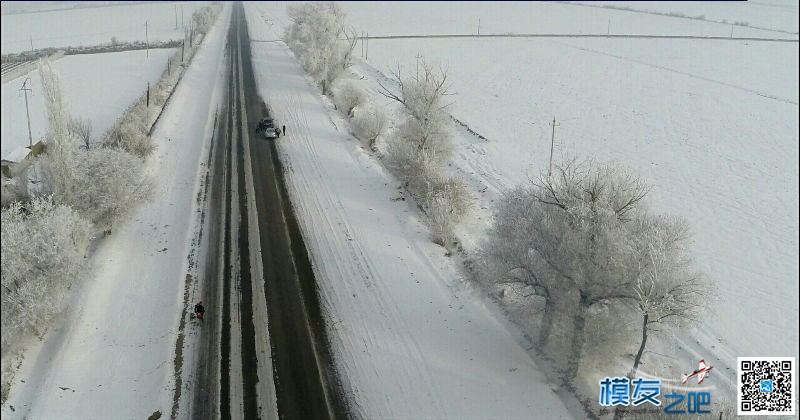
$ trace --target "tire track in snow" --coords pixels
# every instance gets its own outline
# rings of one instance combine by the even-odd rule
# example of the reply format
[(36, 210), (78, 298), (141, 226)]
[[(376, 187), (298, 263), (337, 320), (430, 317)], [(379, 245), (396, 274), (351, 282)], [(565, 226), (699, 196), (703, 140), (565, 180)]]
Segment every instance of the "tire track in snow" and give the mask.
[[(310, 211), (319, 215), (325, 220), (327, 228), (310, 230), (304, 223), (304, 235), (315, 236), (321, 232), (323, 236), (317, 240), (327, 245), (328, 250), (339, 250), (337, 259), (319, 258), (314, 261), (321, 265), (330, 260), (352, 262), (353, 264), (336, 264), (335, 270), (342, 279), (350, 277), (360, 278), (365, 289), (373, 290), (367, 296), (377, 298), (376, 311), (388, 311), (391, 315), (390, 319), (403, 319), (396, 305), (383, 285), (385, 281), (374, 268), (374, 264), (361, 247), (360, 236), (344, 217), (345, 209), (325, 180), (330, 178), (320, 163), (320, 158), (310, 134), (308, 121), (305, 114), (296, 110), (303, 110), (295, 97), (283, 98), (288, 105), (288, 119), (292, 125), (292, 142), (301, 141), (307, 158), (301, 160), (312, 164), (303, 166), (303, 171), (292, 171), (292, 175), (295, 180), (294, 185), (302, 187), (299, 197), (316, 197), (318, 200), (309, 200), (313, 207)], [(424, 360), (425, 356), (411, 333), (407, 331), (391, 331), (395, 336), (392, 342), (400, 344), (405, 355), (416, 360)], [(365, 351), (381, 347), (373, 331), (363, 329), (357, 336), (367, 337), (369, 341), (365, 345)], [(333, 307), (344, 307), (353, 306), (352, 302), (343, 301), (339, 293), (325, 293), (325, 298), (331, 297), (336, 298)], [(355, 289), (347, 282), (341, 282), (347, 289), (346, 296), (353, 296), (354, 301), (360, 293), (364, 295), (364, 289)], [(423, 380), (429, 390), (435, 390), (430, 375), (426, 371)], [(416, 378), (410, 376), (408, 372), (403, 372), (408, 376), (408, 380), (398, 381), (400, 388), (406, 390), (401, 384), (414, 384)], [(312, 184), (323, 186), (325, 194), (316, 194)], [(341, 237), (332, 232), (340, 232), (347, 238), (343, 249)], [(372, 366), (370, 370), (377, 376), (384, 376)], [(343, 348), (353, 349), (360, 347), (351, 343)], [(438, 402), (438, 398), (433, 397), (440, 412), (444, 412)], [(281, 159), (288, 161), (292, 159), (284, 152)], [(363, 316), (376, 316), (367, 312)], [(331, 271), (321, 270), (321, 274)], [(353, 328), (356, 323), (348, 327)]]

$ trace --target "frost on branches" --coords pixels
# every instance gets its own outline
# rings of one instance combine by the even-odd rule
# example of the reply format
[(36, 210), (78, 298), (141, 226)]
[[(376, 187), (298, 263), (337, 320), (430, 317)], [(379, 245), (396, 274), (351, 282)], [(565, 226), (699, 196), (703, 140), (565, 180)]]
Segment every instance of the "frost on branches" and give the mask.
[(354, 109), (365, 101), (365, 93), (357, 87), (352, 81), (346, 81), (338, 83), (334, 86), (334, 103), (339, 110), (346, 116), (349, 118), (354, 118)]
[(423, 73), (412, 77), (404, 77), (399, 69), (393, 73), (393, 80), (398, 88), (398, 93), (381, 84), (381, 94), (403, 105), (405, 118), (388, 139), (387, 151), (389, 164), (395, 174), (403, 180), (407, 189), (419, 204), (427, 216), (434, 242), (448, 248), (455, 243), (453, 227), (462, 220), (471, 207), (473, 199), (462, 179), (444, 174), (442, 167), (449, 159), (452, 153), (452, 121), (446, 111), (448, 104), (443, 101), (448, 92), (447, 75), (442, 69), (437, 70), (423, 62)]
[(353, 117), (351, 120), (351, 125), (354, 136), (360, 140), (367, 143), (369, 147), (372, 151), (376, 151), (376, 144), (378, 137), (382, 136), (386, 131), (388, 126), (388, 120), (384, 112), (380, 108), (368, 103), (357, 106), (353, 111)]
[(73, 171), (75, 178), (72, 184), (74, 190), (71, 195), (72, 199), (68, 204), (101, 229), (109, 231), (115, 221), (123, 220), (142, 203), (150, 198), (154, 183), (143, 174), (143, 164), (139, 159), (123, 150), (111, 148), (95, 148), (78, 154)]
[(48, 159), (48, 182), (57, 203), (70, 200), (69, 195), (71, 191), (70, 183), (73, 178), (72, 169), (72, 163), (73, 155), (77, 149), (77, 144), (73, 141), (69, 131), (68, 115), (63, 100), (58, 77), (52, 69), (47, 59), (41, 59), (39, 68), (42, 80), (45, 107), (49, 125), (46, 137), (46, 147)]
[(313, 3), (295, 4), (288, 6), (287, 12), (293, 23), (287, 27), (285, 36), (288, 46), (294, 51), (304, 68), (321, 87), (323, 94), (328, 95), (334, 82), (351, 63), (352, 52), (355, 47), (356, 38), (353, 31), (347, 32), (345, 25), (345, 12), (339, 5), (329, 2), (323, 3)]
[[(46, 174), (45, 178), (53, 194), (53, 201), (58, 204), (65, 204), (76, 210), (96, 227), (109, 231), (113, 223), (124, 218), (140, 203), (148, 199), (152, 186), (152, 181), (143, 174), (143, 159), (128, 153), (124, 147), (117, 148), (107, 143), (104, 147), (88, 148), (80, 151), (78, 144), (85, 143), (77, 127), (88, 123), (70, 125), (67, 113), (62, 102), (58, 78), (45, 61), (41, 68), (46, 98), (46, 105), (50, 127), (48, 131), (45, 169)], [(115, 132), (129, 128), (130, 124), (122, 124)], [(149, 139), (137, 131), (137, 135), (131, 134), (131, 137), (144, 137), (150, 145)]]
[[(564, 366), (567, 381), (574, 380), (583, 360), (584, 349), (593, 348), (616, 333), (608, 328), (597, 328), (596, 317), (614, 318), (642, 325), (642, 337), (634, 364), (636, 370), (650, 331), (668, 323), (690, 322), (705, 305), (712, 291), (708, 280), (692, 268), (693, 262), (687, 252), (690, 236), (685, 222), (675, 217), (652, 214), (643, 204), (648, 188), (637, 175), (613, 165), (572, 161), (555, 169), (552, 176), (543, 176), (505, 194), (496, 210), (495, 221), (479, 251), (478, 277), (489, 286), (521, 284), (530, 288), (543, 303), (538, 319), (539, 330), (538, 347)], [(629, 335), (619, 334), (608, 345), (631, 346), (636, 340)]]
[(2, 344), (3, 354), (14, 350), (15, 341), (26, 334), (43, 334), (55, 314), (61, 310), (61, 301), (64, 294), (85, 266), (84, 254), (87, 248), (91, 225), (75, 211), (64, 205), (56, 205), (49, 196), (34, 199), (24, 206), (18, 201), (2, 211), (2, 302)]

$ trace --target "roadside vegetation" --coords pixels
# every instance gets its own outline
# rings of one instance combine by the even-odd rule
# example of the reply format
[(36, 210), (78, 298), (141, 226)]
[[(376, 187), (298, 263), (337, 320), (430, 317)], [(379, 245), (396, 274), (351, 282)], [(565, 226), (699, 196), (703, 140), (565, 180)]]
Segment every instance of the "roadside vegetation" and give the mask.
[(696, 322), (703, 310), (715, 297), (713, 282), (695, 267), (689, 251), (691, 236), (688, 223), (679, 217), (659, 214), (646, 207), (647, 185), (639, 176), (616, 163), (603, 164), (589, 160), (572, 160), (556, 168), (551, 176), (544, 175), (505, 193), (496, 208), (494, 222), (473, 261), (473, 278), (490, 290), (502, 303), (530, 306), (533, 320), (515, 319), (521, 323), (535, 322), (538, 326), (538, 336), (535, 342), (541, 352), (563, 370), (566, 383), (573, 384), (580, 370), (603, 366), (613, 362), (616, 355), (633, 354), (629, 376), (634, 377), (640, 366), (648, 337), (655, 333), (667, 333), (667, 326), (682, 326)]
[(330, 97), (334, 105), (350, 122), (352, 134), (371, 150), (377, 152), (376, 143), (379, 137), (388, 136), (385, 163), (402, 182), (401, 186), (416, 202), (430, 227), (433, 242), (445, 247), (449, 254), (458, 244), (453, 229), (465, 217), (474, 200), (461, 178), (443, 171), (452, 154), (452, 130), (445, 97), (448, 93), (447, 75), (445, 71), (423, 63), (423, 72), (413, 77), (402, 75), (399, 68), (393, 75), (392, 85), (382, 87), (381, 94), (401, 105), (403, 110), (402, 120), (397, 128), (387, 135), (390, 120), (382, 109), (367, 100), (367, 95), (353, 83), (340, 77), (350, 66), (357, 39), (355, 29), (347, 29), (345, 12), (336, 3), (308, 3), (288, 6), (288, 14), (292, 22), (285, 32), (286, 41), (310, 76), (320, 87), (322, 94)]
[[(172, 58), (160, 81), (130, 107), (115, 126), (98, 138), (92, 132), (91, 121), (70, 117), (62, 97), (58, 77), (45, 58), (40, 63), (47, 117), (49, 125), (44, 141), (45, 152), (19, 168), (14, 177), (17, 187), (14, 196), (3, 196), (2, 223), (2, 355), (4, 359), (22, 351), (31, 338), (42, 338), (63, 308), (62, 303), (69, 289), (80, 282), (85, 273), (91, 242), (111, 233), (114, 225), (124, 223), (142, 203), (150, 199), (156, 184), (145, 172), (145, 162), (156, 146), (150, 137), (151, 131), (195, 51), (223, 7), (215, 3), (194, 13), (195, 29), (184, 48)], [(2, 398), (6, 398), (12, 374), (3, 371)]]
[[(587, 158), (576, 158), (558, 163), (552, 172), (501, 193), (500, 201), (495, 204), (493, 221), (474, 253), (464, 254), (467, 276), (482, 287), (504, 308), (510, 319), (528, 331), (536, 331), (532, 340), (539, 355), (560, 372), (563, 384), (577, 393), (578, 380), (602, 366), (629, 364), (629, 376), (634, 378), (644, 362), (649, 339), (654, 335), (673, 335), (675, 328), (693, 325), (716, 298), (715, 283), (697, 268), (690, 251), (692, 235), (688, 221), (647, 207), (648, 184), (643, 178), (616, 162), (603, 163)], [(340, 77), (349, 66), (354, 45), (352, 31), (346, 31), (344, 12), (332, 3), (314, 3), (288, 7), (292, 24), (286, 31), (287, 42), (305, 68), (350, 124), (351, 132), (392, 171), (426, 218), (434, 242), (452, 251), (460, 243), (454, 229), (469, 213), (475, 195), (460, 177), (446, 170), (455, 147), (452, 138), (453, 122), (449, 112), (447, 72), (422, 61), (417, 71), (404, 74), (400, 65), (379, 84), (381, 94), (402, 107), (401, 114), (389, 115), (349, 78)]]

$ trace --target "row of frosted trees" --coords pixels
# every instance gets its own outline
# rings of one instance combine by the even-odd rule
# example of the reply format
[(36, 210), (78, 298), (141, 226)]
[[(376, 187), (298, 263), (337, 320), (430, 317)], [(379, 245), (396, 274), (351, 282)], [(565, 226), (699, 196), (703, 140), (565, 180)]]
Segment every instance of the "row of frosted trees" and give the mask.
[[(646, 207), (647, 185), (639, 176), (618, 164), (604, 164), (589, 160), (572, 159), (556, 166), (554, 171), (503, 192), (495, 209), (493, 222), (476, 251), (465, 259), (468, 276), (492, 292), (503, 304), (506, 291), (517, 291), (517, 303), (525, 307), (525, 320), (518, 317), (514, 321), (536, 326), (536, 347), (562, 370), (566, 384), (573, 384), (582, 366), (608, 364), (614, 355), (631, 354), (629, 375), (633, 376), (639, 368), (650, 335), (695, 322), (715, 295), (713, 282), (695, 268), (689, 250), (691, 235), (687, 222), (678, 217), (660, 214)], [(403, 111), (390, 125), (389, 118), (351, 81), (338, 80), (349, 66), (355, 44), (354, 30), (346, 30), (344, 11), (334, 3), (310, 3), (288, 7), (292, 23), (286, 30), (286, 40), (308, 72), (350, 121), (353, 134), (377, 153), (376, 139), (386, 140), (379, 155), (401, 182), (426, 217), (433, 241), (449, 249), (458, 242), (453, 229), (467, 215), (474, 199), (463, 179), (444, 170), (453, 153), (452, 121), (447, 110), (448, 81), (446, 72), (423, 63), (421, 71), (406, 76), (398, 66), (386, 83), (380, 83), (380, 93), (400, 105)]]
[[(146, 107), (144, 95), (126, 111), (118, 123), (99, 139), (94, 139), (90, 121), (69, 116), (62, 96), (58, 78), (47, 61), (42, 61), (40, 68), (42, 88), (49, 127), (44, 140), (46, 151), (15, 176), (18, 187), (13, 197), (3, 197), (2, 222), (2, 303), (2, 353), (4, 357), (21, 349), (28, 338), (41, 337), (61, 310), (66, 292), (85, 274), (89, 246), (92, 239), (103, 233), (110, 234), (113, 225), (125, 220), (142, 203), (149, 199), (156, 182), (144, 174), (145, 160), (155, 148), (149, 136), (156, 106)], [(177, 82), (176, 72), (166, 73), (149, 93), (160, 108)], [(198, 34), (203, 35), (221, 10), (220, 4), (212, 4), (194, 13)], [(194, 44), (191, 53), (199, 46)]]

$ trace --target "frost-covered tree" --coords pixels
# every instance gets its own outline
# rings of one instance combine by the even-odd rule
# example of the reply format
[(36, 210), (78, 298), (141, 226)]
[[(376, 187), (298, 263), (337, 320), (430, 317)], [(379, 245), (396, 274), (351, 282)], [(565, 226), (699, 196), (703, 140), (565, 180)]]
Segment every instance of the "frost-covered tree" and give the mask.
[(397, 129), (392, 141), (410, 143), (419, 151), (435, 157), (440, 164), (448, 160), (453, 148), (451, 141), (452, 137), (451, 129), (452, 123), (446, 110), (450, 104), (445, 102), (444, 97), (448, 95), (447, 72), (440, 68), (436, 69), (423, 61), (422, 66), (423, 70), (422, 74), (406, 77), (402, 75), (400, 68), (392, 72), (393, 80), (398, 88), (396, 92), (381, 84), (381, 94), (401, 104), (408, 117)]
[(434, 176), (440, 166), (448, 160), (452, 152), (451, 133), (451, 122), (446, 111), (448, 104), (443, 101), (448, 92), (447, 77), (446, 72), (441, 69), (437, 70), (423, 62), (423, 74), (405, 78), (399, 68), (391, 74), (397, 87), (397, 93), (381, 83), (381, 94), (401, 104), (406, 115), (405, 119), (396, 129), (390, 138), (388, 149), (390, 162), (401, 175), (410, 179), (410, 184), (414, 183), (414, 178), (429, 178)]
[(193, 13), (192, 18), (195, 30), (201, 34), (206, 34), (210, 30), (221, 7), (219, 4), (215, 3), (198, 10)]
[(105, 136), (104, 145), (113, 148), (118, 148), (140, 157), (146, 157), (156, 148), (148, 135), (149, 127), (147, 123), (148, 113), (144, 101), (140, 99), (127, 111), (122, 121), (108, 131)]
[(376, 147), (375, 143), (379, 137), (385, 133), (388, 126), (388, 121), (384, 112), (380, 109), (372, 105), (364, 105), (356, 107), (353, 111), (354, 114), (351, 123), (354, 134), (358, 139), (367, 143), (371, 150), (375, 151)]
[(466, 186), (458, 177), (444, 177), (439, 175), (429, 181), (430, 185), (427, 189), (427, 195), (423, 203), (423, 208), (428, 216), (434, 242), (447, 248), (455, 242), (454, 227), (461, 221), (472, 206), (472, 197)]
[(108, 148), (95, 148), (78, 154), (76, 161), (73, 200), (67, 203), (99, 228), (110, 231), (113, 223), (123, 218), (136, 208), (138, 204), (149, 199), (153, 185), (152, 181), (144, 175), (142, 160), (120, 149)]
[(70, 117), (68, 124), (68, 130), (70, 135), (81, 143), (83, 147), (87, 150), (91, 148), (93, 144), (91, 136), (92, 136), (92, 124), (90, 120), (77, 117)]
[(42, 83), (46, 113), (49, 125), (45, 139), (46, 143), (47, 165), (48, 173), (47, 178), (56, 202), (61, 203), (72, 200), (70, 196), (71, 191), (70, 183), (74, 176), (72, 172), (73, 156), (77, 149), (77, 143), (73, 141), (69, 134), (68, 121), (68, 116), (63, 99), (58, 78), (52, 69), (47, 59), (41, 59), (39, 67)]
[[(567, 379), (574, 379), (581, 361), (586, 337), (586, 316), (594, 305), (632, 304), (636, 289), (642, 285), (644, 259), (641, 252), (642, 241), (658, 235), (653, 230), (664, 229), (680, 237), (679, 226), (666, 223), (647, 212), (643, 200), (647, 192), (646, 184), (637, 175), (616, 166), (572, 161), (561, 167), (556, 167), (552, 177), (543, 176), (527, 185), (515, 188), (504, 195), (496, 212), (495, 222), (481, 248), (481, 271), (487, 283), (518, 282), (530, 285), (545, 301), (538, 341), (540, 346), (551, 354), (569, 362), (567, 366)], [(673, 267), (683, 264), (676, 254), (663, 253)]]
[(356, 107), (365, 101), (365, 93), (360, 89), (351, 81), (343, 81), (345, 82), (337, 83), (334, 87), (334, 103), (341, 112), (349, 118), (353, 118), (354, 114), (353, 112)]
[(91, 228), (89, 222), (67, 206), (55, 204), (51, 197), (38, 197), (23, 206), (20, 202), (12, 203), (9, 208), (2, 210), (2, 258), (0, 262), (2, 273), (2, 345), (4, 355), (19, 337), (30, 332), (39, 335), (45, 331), (53, 317), (61, 308), (61, 300), (65, 292), (73, 283), (85, 265), (84, 256)]
[(393, 74), (393, 80), (397, 87), (396, 92), (381, 84), (381, 94), (403, 106), (405, 117), (389, 138), (387, 147), (388, 161), (393, 170), (403, 180), (406, 187), (428, 217), (434, 242), (449, 247), (454, 241), (453, 227), (462, 219), (471, 206), (472, 198), (462, 179), (442, 174), (442, 167), (452, 155), (452, 122), (446, 111), (447, 105), (443, 98), (448, 94), (447, 73), (440, 68), (436, 69), (423, 62), (423, 73), (410, 77), (404, 77), (399, 68)]
[(661, 216), (639, 221), (639, 226), (634, 228), (634, 260), (630, 262), (631, 276), (636, 279), (630, 298), (624, 302), (641, 317), (641, 340), (630, 374), (631, 378), (636, 375), (650, 333), (660, 333), (663, 327), (669, 325), (684, 326), (696, 323), (708, 304), (714, 301), (716, 296), (714, 286), (703, 274), (694, 268), (693, 259), (687, 252), (690, 235), (688, 224), (680, 218)]
[(323, 94), (328, 95), (334, 82), (345, 69), (349, 66), (356, 40), (353, 31), (346, 31), (346, 15), (344, 11), (338, 4), (330, 2), (314, 3), (293, 4), (286, 9), (292, 24), (287, 27), (286, 34), (286, 40), (288, 45), (296, 54), (304, 68), (321, 87)]

